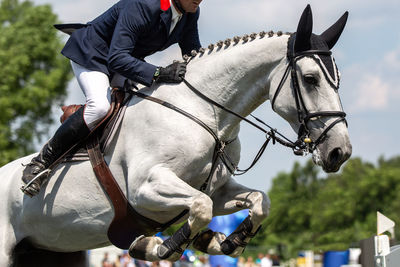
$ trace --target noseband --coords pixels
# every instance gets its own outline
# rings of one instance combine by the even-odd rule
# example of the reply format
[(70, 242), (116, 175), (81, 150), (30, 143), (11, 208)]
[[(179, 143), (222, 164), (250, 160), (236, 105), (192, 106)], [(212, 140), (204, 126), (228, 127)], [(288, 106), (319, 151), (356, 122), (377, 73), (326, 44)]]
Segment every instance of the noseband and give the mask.
[[(294, 35), (292, 34), (289, 39), (288, 44), (288, 51), (287, 56), (289, 63), (274, 95), (271, 102), (272, 108), (275, 112), (275, 102), (282, 88), (290, 73), (292, 82), (297, 113), (298, 121), (300, 123), (300, 127), (298, 131), (298, 140), (295, 142), (296, 146), (303, 148), (307, 152), (313, 152), (319, 143), (320, 144), (327, 135), (328, 132), (337, 124), (341, 122), (345, 122), (347, 127), (346, 114), (341, 107), (341, 111), (323, 111), (309, 112), (304, 102), (300, 89), (296, 67), (297, 61), (305, 57), (309, 56), (316, 60), (315, 55), (327, 56), (331, 56), (332, 52), (328, 50), (308, 50), (297, 53), (294, 52)], [(331, 123), (328, 127), (326, 127), (319, 137), (314, 142), (310, 137), (310, 130), (307, 123), (313, 118), (317, 118), (319, 117), (339, 117)], [(329, 80), (329, 75), (319, 62), (317, 61), (324, 73), (325, 77)], [(339, 84), (339, 80), (337, 84), (329, 83), (338, 91)], [(335, 73), (338, 78), (339, 74), (335, 65)]]

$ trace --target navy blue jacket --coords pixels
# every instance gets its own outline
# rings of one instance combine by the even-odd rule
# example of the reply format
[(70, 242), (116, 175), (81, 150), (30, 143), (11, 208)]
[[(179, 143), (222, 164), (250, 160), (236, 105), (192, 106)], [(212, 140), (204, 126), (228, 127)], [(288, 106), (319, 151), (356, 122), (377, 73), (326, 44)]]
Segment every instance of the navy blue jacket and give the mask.
[(158, 51), (161, 51), (178, 42), (183, 54), (189, 54), (193, 50), (197, 50), (201, 47), (199, 39), (197, 23), (199, 16), (199, 9), (194, 13), (185, 13), (170, 35), (169, 35), (172, 13), (168, 0), (121, 0), (107, 11), (89, 23), (83, 28), (74, 31), (62, 51), (63, 55), (90, 70), (99, 71), (111, 76), (116, 72), (132, 80), (150, 86), (157, 66), (145, 62), (144, 58)]

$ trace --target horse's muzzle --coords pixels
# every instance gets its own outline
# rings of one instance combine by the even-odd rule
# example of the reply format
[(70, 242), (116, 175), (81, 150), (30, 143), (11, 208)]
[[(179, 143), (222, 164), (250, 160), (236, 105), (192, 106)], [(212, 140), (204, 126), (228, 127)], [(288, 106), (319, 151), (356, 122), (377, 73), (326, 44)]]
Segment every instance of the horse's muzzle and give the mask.
[(348, 147), (343, 148), (337, 147), (335, 148), (330, 151), (326, 160), (326, 161), (323, 162), (323, 166), (322, 166), (325, 172), (329, 173), (333, 172), (337, 172), (343, 163), (350, 157), (352, 152), (352, 148), (351, 145)]

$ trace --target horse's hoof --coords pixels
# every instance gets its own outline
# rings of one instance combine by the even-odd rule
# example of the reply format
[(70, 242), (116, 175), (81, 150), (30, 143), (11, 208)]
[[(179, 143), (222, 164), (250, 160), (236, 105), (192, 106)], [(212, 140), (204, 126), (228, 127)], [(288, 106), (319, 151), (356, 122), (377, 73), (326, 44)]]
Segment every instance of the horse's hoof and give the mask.
[(159, 261), (160, 259), (157, 255), (157, 248), (161, 245), (163, 241), (161, 238), (154, 236), (150, 237), (146, 237), (142, 235), (135, 239), (135, 240), (131, 245), (129, 249), (129, 255), (134, 258), (141, 260), (150, 261)]
[(193, 247), (197, 250), (198, 250), (204, 253), (208, 253), (208, 247), (214, 237), (214, 232), (210, 229), (208, 229), (199, 234), (197, 238), (195, 239), (193, 243)]
[(218, 232), (213, 232), (212, 230), (208, 229), (199, 234), (199, 236), (194, 240), (193, 245), (195, 249), (208, 254), (213, 255), (222, 255), (223, 253), (221, 250), (221, 243), (226, 240), (226, 236), (224, 233)]

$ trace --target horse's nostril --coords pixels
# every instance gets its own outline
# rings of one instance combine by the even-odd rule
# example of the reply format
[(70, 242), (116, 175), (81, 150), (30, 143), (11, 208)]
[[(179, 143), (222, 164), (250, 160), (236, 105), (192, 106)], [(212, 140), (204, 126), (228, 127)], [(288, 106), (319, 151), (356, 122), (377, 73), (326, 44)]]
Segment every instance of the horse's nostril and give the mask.
[(341, 162), (343, 158), (343, 152), (341, 148), (334, 148), (330, 153), (328, 159), (329, 157), (329, 162), (332, 164), (337, 164)]

